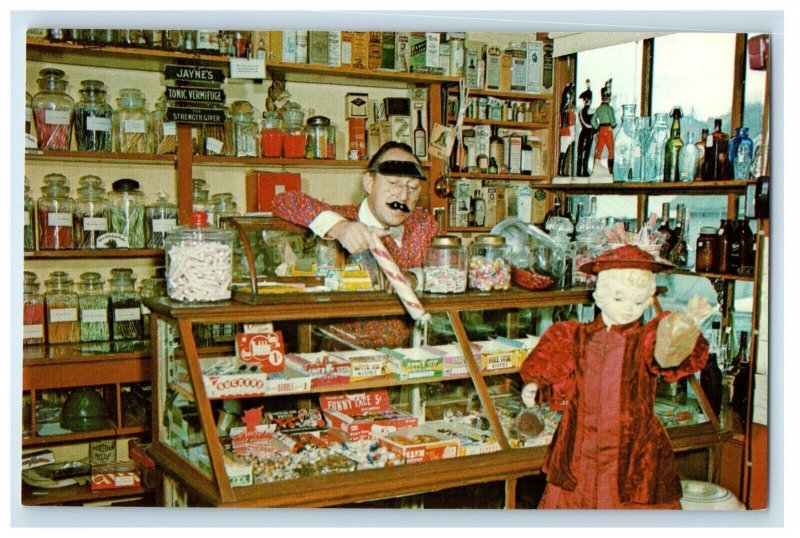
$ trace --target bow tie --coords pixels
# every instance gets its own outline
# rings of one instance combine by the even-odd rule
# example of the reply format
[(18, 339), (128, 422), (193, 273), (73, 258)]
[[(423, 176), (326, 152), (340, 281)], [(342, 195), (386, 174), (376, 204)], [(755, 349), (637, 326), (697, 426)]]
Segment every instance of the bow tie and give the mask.
[(389, 233), (388, 235), (392, 238), (398, 246), (402, 241), (404, 227), (401, 225), (398, 226), (391, 226), (387, 229)]

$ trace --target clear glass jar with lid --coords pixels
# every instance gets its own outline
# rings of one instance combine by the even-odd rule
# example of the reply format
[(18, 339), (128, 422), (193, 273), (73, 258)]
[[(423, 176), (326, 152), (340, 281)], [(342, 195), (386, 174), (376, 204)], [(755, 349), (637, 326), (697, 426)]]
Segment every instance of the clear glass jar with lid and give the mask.
[(52, 250), (71, 249), (75, 247), (73, 231), (73, 220), (74, 202), (69, 193), (70, 189), (66, 184), (66, 177), (60, 174), (48, 174), (45, 178), (45, 183), (41, 189), (42, 195), (37, 202), (38, 229), (39, 235), (39, 250)]
[(40, 287), (35, 273), (25, 270), (23, 280), (23, 344), (43, 344), (45, 341), (45, 307), (44, 300), (39, 290)]
[(206, 123), (201, 126), (197, 134), (198, 138), (196, 142), (196, 153), (204, 155), (216, 155), (233, 156), (233, 122), (229, 107), (224, 107), (225, 119), (223, 123)]
[(144, 248), (144, 229), (143, 225), (144, 209), (144, 196), (140, 190), (138, 181), (126, 178), (115, 181), (112, 185), (112, 190), (109, 194), (110, 205), (109, 210), (109, 223), (110, 231), (120, 235), (118, 247), (137, 248)]
[(152, 204), (146, 206), (145, 213), (145, 226), (146, 248), (163, 248), (165, 235), (177, 225), (178, 213), (178, 209), (176, 205), (168, 201), (166, 193), (159, 192), (157, 201)]
[(159, 99), (152, 112), (150, 118), (150, 132), (152, 133), (153, 145), (153, 152), (157, 154), (172, 154), (176, 153), (177, 147), (177, 123), (166, 121), (166, 113), (167, 103), (164, 95)]
[(35, 230), (35, 202), (33, 198), (30, 194), (30, 186), (27, 178), (25, 178), (24, 195), (24, 230), (23, 237), (24, 251), (33, 251), (36, 249)]
[(468, 265), (468, 280), (470, 288), (483, 291), (498, 290), (508, 290), (511, 285), (511, 268), (508, 260), (509, 248), (502, 236), (490, 234), (483, 234), (476, 237), (469, 249), (470, 255)]
[(86, 249), (95, 249), (102, 246), (97, 243), (100, 237), (108, 232), (108, 213), (109, 203), (100, 177), (92, 175), (85, 175), (79, 181), (81, 186), (77, 189), (78, 197), (75, 203), (74, 216), (74, 229), (77, 248)]
[(81, 100), (75, 105), (75, 134), (78, 151), (112, 151), (112, 127), (113, 113), (112, 108), (106, 101), (106, 91), (104, 83), (98, 80), (82, 80), (80, 92)]
[(141, 301), (139, 293), (135, 288), (135, 279), (132, 268), (113, 268), (111, 272), (111, 277), (109, 281), (111, 318), (112, 322), (112, 336), (115, 341), (142, 339)]
[(254, 118), (254, 110), (251, 104), (246, 101), (235, 101), (231, 107), (233, 126), (233, 139), (234, 149), (233, 154), (237, 157), (259, 157), (260, 135), (257, 123)]
[(66, 73), (60, 69), (46, 68), (39, 71), (40, 78), (36, 80), (40, 90), (32, 99), (32, 107), (39, 149), (69, 150), (71, 142), (71, 128), (74, 111), (74, 100), (66, 92), (68, 82), (64, 78)]
[[(192, 191), (192, 213), (205, 213), (207, 222), (211, 220), (210, 216), (213, 215), (213, 207), (210, 207), (209, 196), (209, 190), (202, 188), (206, 181), (195, 179)], [(198, 183), (198, 181), (202, 181), (202, 185)], [(211, 212), (209, 215), (209, 208)]]
[(144, 95), (139, 89), (131, 88), (120, 89), (120, 96), (117, 100), (117, 109), (115, 110), (113, 126), (116, 152), (124, 153), (146, 153), (149, 149), (150, 136), (148, 128), (148, 115)]
[(306, 149), (306, 134), (304, 124), (304, 114), (299, 104), (290, 102), (286, 104), (282, 113), (283, 127), (283, 156), (286, 158), (304, 158)]
[(213, 207), (213, 223), (215, 226), (219, 226), (219, 220), (224, 217), (235, 216), (239, 215), (238, 209), (232, 193), (216, 193), (211, 198), (211, 204)]
[(232, 255), (235, 232), (216, 228), (208, 225), (205, 213), (192, 213), (191, 225), (176, 228), (169, 233), (165, 240), (165, 252), (167, 272), (167, 293), (170, 298), (177, 301), (190, 302), (216, 301), (230, 299), (231, 295), (230, 287), (232, 278)]
[(96, 272), (86, 272), (81, 274), (78, 284), (78, 295), (80, 327), (80, 342), (94, 342), (110, 340), (109, 306), (109, 296), (104, 290), (104, 282), (100, 274)]
[(307, 135), (305, 157), (309, 159), (324, 159), (328, 158), (328, 133), (330, 125), (329, 118), (322, 116), (312, 116), (307, 120), (306, 135)]
[(74, 290), (74, 281), (63, 271), (50, 272), (49, 278), (45, 281), (46, 291), (45, 299), (47, 312), (47, 339), (50, 344), (67, 343), (79, 343), (78, 297)]
[(466, 290), (467, 282), (467, 252), (459, 237), (450, 235), (446, 235), (433, 238), (427, 251), (425, 263), (423, 270), (424, 291), (431, 293), (461, 293)]
[(280, 158), (282, 154), (282, 142), (281, 121), (276, 112), (264, 112), (263, 116), (261, 136), (262, 152), (262, 157), (273, 158)]
[(32, 129), (33, 123), (32, 95), (26, 91), (25, 114), (25, 149), (34, 149), (38, 148), (38, 143)]

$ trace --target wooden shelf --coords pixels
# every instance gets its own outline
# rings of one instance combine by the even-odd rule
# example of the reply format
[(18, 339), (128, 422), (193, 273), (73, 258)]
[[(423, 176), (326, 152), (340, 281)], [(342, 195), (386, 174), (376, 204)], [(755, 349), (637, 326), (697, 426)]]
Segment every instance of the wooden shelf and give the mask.
[(516, 181), (524, 181), (537, 182), (537, 188), (540, 181), (544, 186), (548, 186), (542, 182), (548, 181), (546, 176), (522, 174), (492, 174), (476, 172), (452, 172), (450, 177), (458, 178), (488, 180), (507, 181), (507, 180)]
[(23, 483), (22, 488), (22, 504), (26, 506), (43, 506), (70, 503), (85, 503), (98, 502), (106, 500), (140, 496), (144, 495), (155, 494), (155, 488), (138, 487), (120, 488), (97, 491), (92, 491), (89, 483), (82, 485), (77, 484), (60, 488), (35, 488)]
[[(490, 125), (512, 129), (516, 129), (523, 130), (527, 129), (532, 130), (549, 129), (550, 125), (548, 123), (538, 122), (522, 122), (512, 121), (496, 120), (472, 118), (464, 118), (464, 125)], [(447, 118), (449, 122), (455, 123), (456, 118), (451, 116)]]
[(173, 166), (176, 162), (176, 154), (135, 153), (101, 152), (54, 150), (26, 150), (26, 161), (40, 162), (49, 162), (54, 161), (61, 162), (66, 161), (84, 163), (102, 163), (135, 165), (139, 164), (146, 165), (168, 165)]
[(722, 273), (700, 272), (676, 269), (668, 272), (674, 274), (690, 276), (703, 277), (714, 280), (730, 280), (750, 282), (754, 280), (754, 275), (739, 275)]
[(192, 159), (192, 164), (202, 166), (222, 166), (226, 167), (235, 166), (250, 168), (258, 166), (271, 167), (312, 168), (339, 169), (349, 169), (366, 170), (369, 161), (334, 160), (332, 159), (294, 159), (272, 158), (239, 157), (223, 156), (194, 156)]
[(72, 250), (42, 250), (30, 252), (26, 252), (24, 256), (24, 260), (47, 260), (70, 259), (128, 259), (143, 258), (164, 259), (164, 249), (103, 249), (81, 250), (74, 249)]
[[(715, 194), (744, 193), (749, 184), (755, 184), (756, 180), (726, 180), (724, 181), (705, 181), (683, 182), (655, 183), (554, 183), (539, 186), (542, 188), (567, 192), (626, 195), (645, 194), (654, 195), (677, 194)], [(573, 178), (584, 182), (586, 178)], [(557, 180), (563, 178), (553, 178)]]
[[(543, 94), (520, 92), (515, 91), (513, 92), (500, 91), (484, 89), (468, 89), (469, 96), (479, 96), (494, 97), (509, 100), (544, 100), (549, 101), (553, 99), (553, 94)], [(455, 90), (451, 90), (450, 93), (455, 94)]]

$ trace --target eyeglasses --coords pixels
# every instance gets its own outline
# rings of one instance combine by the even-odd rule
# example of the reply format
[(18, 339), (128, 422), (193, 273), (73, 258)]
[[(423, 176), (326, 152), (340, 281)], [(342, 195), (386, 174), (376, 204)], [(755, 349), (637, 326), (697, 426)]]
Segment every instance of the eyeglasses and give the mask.
[(398, 178), (383, 177), (388, 187), (388, 191), (393, 194), (400, 194), (404, 188), (406, 189), (408, 194), (408, 198), (412, 200), (418, 199), (420, 195), (421, 189), (420, 182), (416, 179), (412, 179), (404, 181)]

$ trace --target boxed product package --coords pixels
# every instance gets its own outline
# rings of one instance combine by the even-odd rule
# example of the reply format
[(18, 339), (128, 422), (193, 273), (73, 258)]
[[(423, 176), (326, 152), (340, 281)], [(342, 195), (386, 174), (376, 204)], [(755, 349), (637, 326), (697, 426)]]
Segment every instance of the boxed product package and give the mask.
[[(450, 344), (446, 345), (424, 346), (421, 348), (435, 354), (442, 356), (443, 360), (443, 376), (458, 375), (469, 373), (467, 367), (464, 361), (464, 355), (461, 347), (457, 344)], [(477, 354), (477, 348), (473, 347), (473, 353)]]
[[(242, 364), (234, 357), (217, 357), (215, 358), (201, 358), (199, 362), (203, 373), (203, 379), (207, 397), (219, 399), (249, 397), (304, 392), (310, 391), (311, 386), (311, 376), (288, 367), (283, 372), (273, 373), (262, 372), (259, 366)], [(185, 367), (185, 363), (176, 361), (176, 367)], [(179, 386), (185, 390), (192, 390), (188, 387)], [(180, 378), (185, 377), (178, 372)]]
[(323, 352), (303, 353), (293, 353), (287, 354), (285, 358), (288, 365), (311, 376), (311, 386), (314, 387), (336, 384), (345, 384), (350, 382), (350, 363), (347, 361), (329, 352), (321, 351)]
[(497, 340), (489, 340), (487, 341), (478, 341), (473, 343), (477, 346), (480, 357), (479, 361), (482, 370), (490, 371), (493, 370), (519, 367), (523, 358), (524, 350), (520, 347), (513, 346)]
[(523, 338), (508, 338), (501, 336), (497, 337), (496, 340), (501, 343), (511, 346), (520, 350), (520, 365), (530, 353), (535, 348), (539, 341), (539, 337), (531, 335), (528, 335)]
[(256, 365), (264, 372), (270, 373), (283, 371), (285, 365), (283, 337), (281, 331), (238, 333), (235, 341), (237, 356), (242, 363), (249, 365)]
[(55, 463), (55, 457), (52, 451), (53, 450), (46, 449), (30, 452), (22, 455), (22, 461), (21, 470), (31, 469), (37, 467), (50, 464)]
[(141, 474), (139, 469), (133, 461), (119, 461), (92, 465), (91, 476), (91, 490), (93, 491), (133, 487), (141, 487)]
[(361, 350), (351, 350), (335, 351), (331, 353), (346, 361), (350, 364), (350, 381), (353, 382), (373, 377), (384, 375), (388, 358), (385, 354), (375, 350), (365, 349)]
[(455, 438), (440, 434), (426, 425), (402, 429), (395, 432), (378, 435), (378, 443), (405, 459), (405, 463), (415, 463), (458, 457), (459, 443)]
[(275, 431), (290, 434), (298, 432), (316, 431), (326, 427), (326, 423), (321, 408), (298, 408), (300, 409), (282, 410), (265, 412), (264, 417), (268, 425), (274, 426)]
[(274, 198), (279, 194), (289, 191), (299, 191), (301, 183), (301, 175), (296, 173), (252, 171), (246, 174), (245, 179), (245, 188), (246, 208), (247, 212), (271, 212)]
[(444, 437), (455, 439), (459, 443), (458, 456), (465, 456), (495, 452), (500, 450), (499, 443), (490, 430), (482, 430), (461, 422), (453, 421), (426, 422), (426, 426)]
[[(243, 460), (239, 457), (225, 449), (223, 452), (223, 461), (230, 485), (233, 487), (240, 487), (253, 485), (254, 481), (253, 472), (253, 465)], [(210, 475), (213, 475), (210, 459), (207, 452), (197, 453), (192, 459), (200, 469)]]
[(420, 378), (439, 377), (443, 376), (443, 368), (444, 360), (442, 355), (430, 351), (423, 348), (399, 348), (393, 349), (383, 348), (380, 350), (390, 358), (387, 364), (389, 371), (393, 373), (395, 379), (404, 380)]
[(417, 418), (408, 414), (395, 411), (391, 408), (387, 389), (367, 392), (329, 395), (320, 396), (320, 403), (329, 426), (334, 429), (342, 431), (350, 441), (367, 439), (378, 433), (392, 432), (402, 428), (415, 426), (419, 423)]

